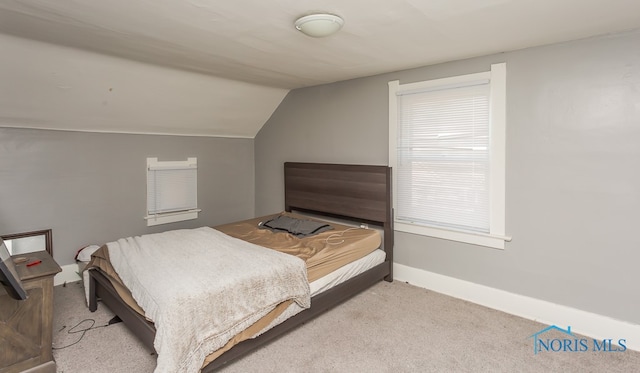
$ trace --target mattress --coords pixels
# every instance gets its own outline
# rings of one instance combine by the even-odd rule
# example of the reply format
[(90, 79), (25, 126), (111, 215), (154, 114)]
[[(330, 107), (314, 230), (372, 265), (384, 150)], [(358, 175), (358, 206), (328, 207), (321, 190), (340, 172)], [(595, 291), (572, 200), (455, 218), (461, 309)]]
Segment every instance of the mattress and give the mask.
[[(268, 248), (295, 255), (304, 260), (307, 265), (307, 274), (313, 296), (314, 285), (319, 289), (325, 290), (338, 283), (342, 277), (350, 278), (357, 274), (358, 263), (343, 271), (333, 272), (374, 252), (381, 246), (381, 235), (379, 231), (350, 226), (334, 221), (322, 220), (307, 216), (283, 212), (282, 213), (221, 225), (214, 227), (226, 234)], [(301, 219), (321, 221), (330, 224), (333, 229), (313, 236), (299, 238), (283, 233), (274, 234), (270, 231), (259, 228), (260, 224), (274, 218), (279, 215), (286, 215)], [(108, 277), (120, 296), (128, 305), (139, 313), (144, 315), (142, 309), (137, 305), (111, 265), (106, 246), (102, 246), (92, 256), (86, 268), (99, 268)], [(87, 302), (89, 298), (88, 287), (88, 273), (84, 270), (83, 277)], [(369, 258), (374, 261), (385, 251), (380, 251)], [(384, 257), (379, 263), (375, 263), (372, 267), (384, 261)], [(315, 285), (317, 279), (321, 281)]]
[[(333, 229), (310, 237), (297, 238), (285, 233), (275, 233), (259, 228), (261, 223), (282, 214), (299, 217), (289, 213), (282, 213), (214, 227), (229, 235), (258, 245), (294, 255), (306, 261), (310, 291), (312, 296), (327, 290), (385, 261), (385, 251), (379, 250), (381, 238), (378, 231), (353, 227), (331, 222)], [(295, 305), (289, 304), (282, 304), (254, 326), (232, 339), (227, 345), (209, 356), (205, 362), (205, 365), (241, 341), (258, 335), (285, 320), (297, 312)], [(129, 292), (119, 279), (117, 274), (110, 265), (107, 247), (102, 247), (93, 256), (87, 268), (98, 267), (109, 278), (122, 299), (132, 308), (144, 316), (143, 311), (136, 303)], [(83, 277), (86, 286), (88, 283), (88, 274), (85, 270)], [(88, 285), (85, 289), (88, 299)], [(309, 219), (307, 216), (298, 218)]]
[[(213, 227), (218, 230), (233, 237), (256, 244), (260, 246), (297, 256), (306, 262), (308, 282), (312, 282), (330, 273), (346, 264), (365, 256), (381, 246), (381, 234), (376, 230), (350, 226), (331, 221), (317, 219), (294, 213), (283, 212), (281, 213)], [(329, 224), (333, 229), (317, 234), (306, 237), (295, 237), (290, 234), (282, 233), (274, 233), (268, 230), (259, 228), (264, 223), (278, 216), (286, 216), (304, 220), (312, 220)]]

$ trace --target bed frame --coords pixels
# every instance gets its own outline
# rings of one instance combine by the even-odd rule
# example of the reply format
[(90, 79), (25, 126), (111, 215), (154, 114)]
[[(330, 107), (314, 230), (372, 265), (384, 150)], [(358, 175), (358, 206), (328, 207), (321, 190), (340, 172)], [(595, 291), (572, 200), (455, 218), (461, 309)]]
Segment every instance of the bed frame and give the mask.
[[(310, 308), (299, 313), (256, 338), (241, 342), (203, 368), (202, 372), (211, 372), (300, 325), (382, 280), (391, 282), (393, 278), (392, 270), (394, 237), (391, 197), (391, 168), (386, 166), (329, 164), (288, 162), (284, 164), (285, 198), (285, 210), (303, 212), (377, 226), (383, 229), (383, 247), (386, 253), (385, 262), (331, 289), (312, 297)], [(98, 269), (89, 269), (89, 307), (91, 311), (96, 311), (98, 299), (120, 318), (134, 334), (138, 336), (146, 346), (153, 350), (155, 327), (123, 302), (105, 275)]]

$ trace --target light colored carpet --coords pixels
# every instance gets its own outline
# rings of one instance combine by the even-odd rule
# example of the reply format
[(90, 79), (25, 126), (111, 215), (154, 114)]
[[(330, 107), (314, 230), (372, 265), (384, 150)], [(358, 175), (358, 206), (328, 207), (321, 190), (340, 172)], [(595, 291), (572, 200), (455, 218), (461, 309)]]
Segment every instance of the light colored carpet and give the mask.
[[(624, 352), (542, 352), (534, 355), (532, 335), (547, 326), (397, 281), (393, 283), (381, 282), (350, 300), (221, 370), (225, 373), (248, 372), (514, 372), (633, 372), (640, 370), (640, 353), (628, 350)], [(54, 346), (58, 348), (80, 341), (69, 347), (53, 350), (59, 372), (71, 373), (82, 372), (152, 372), (155, 367), (156, 356), (139, 342), (121, 322), (104, 327), (113, 315), (105, 306), (99, 305), (97, 312), (91, 314), (85, 306), (82, 287), (79, 282), (56, 287), (54, 291)], [(97, 328), (87, 331), (81, 339), (82, 333), (68, 334), (69, 329), (85, 319), (93, 319)], [(79, 327), (88, 327), (90, 323), (86, 322)]]

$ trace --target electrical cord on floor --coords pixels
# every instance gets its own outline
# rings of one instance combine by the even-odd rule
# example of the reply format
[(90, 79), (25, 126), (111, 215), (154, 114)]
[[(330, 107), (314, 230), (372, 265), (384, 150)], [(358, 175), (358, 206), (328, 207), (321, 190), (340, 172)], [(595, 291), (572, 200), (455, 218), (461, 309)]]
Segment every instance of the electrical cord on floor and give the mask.
[[(68, 329), (67, 334), (82, 333), (80, 337), (77, 341), (65, 346), (61, 347), (52, 347), (53, 350), (59, 350), (67, 348), (72, 346), (80, 342), (83, 338), (87, 331), (100, 328), (106, 327), (112, 324), (111, 323), (103, 325), (94, 326), (96, 321), (93, 319), (84, 319), (76, 324), (76, 325)], [(87, 327), (79, 329), (81, 325), (86, 322), (92, 323)], [(63, 328), (58, 331), (58, 333), (65, 329), (67, 327), (63, 325)]]

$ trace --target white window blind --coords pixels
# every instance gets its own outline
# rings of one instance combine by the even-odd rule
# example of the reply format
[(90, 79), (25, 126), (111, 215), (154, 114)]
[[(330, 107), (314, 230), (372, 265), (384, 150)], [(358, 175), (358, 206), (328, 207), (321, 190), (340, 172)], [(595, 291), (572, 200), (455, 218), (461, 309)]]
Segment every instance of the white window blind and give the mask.
[(396, 191), (397, 195), (396, 215), (398, 220), (489, 233), (489, 83), (485, 81), (477, 84), (402, 94), (398, 98), (398, 117), (397, 140), (398, 163), (395, 171), (399, 184), (410, 186)]
[(506, 64), (491, 65), (491, 71), (400, 85), (398, 81), (389, 82), (389, 163), (394, 169), (394, 196), (395, 230), (503, 249), (505, 241), (511, 240), (505, 233)]
[(197, 158), (190, 158), (186, 161), (167, 161), (161, 162), (154, 158), (147, 158), (147, 218), (148, 225), (155, 225), (197, 218), (199, 210), (197, 204)]

